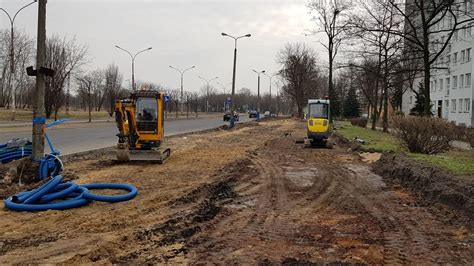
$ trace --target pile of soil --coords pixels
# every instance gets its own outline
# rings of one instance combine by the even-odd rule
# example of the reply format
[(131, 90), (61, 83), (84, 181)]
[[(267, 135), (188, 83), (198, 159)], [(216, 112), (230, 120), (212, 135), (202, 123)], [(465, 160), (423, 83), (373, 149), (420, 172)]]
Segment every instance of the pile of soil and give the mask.
[(463, 212), (471, 219), (471, 228), (474, 224), (472, 221), (474, 217), (474, 180), (467, 178), (457, 178), (441, 170), (422, 163), (410, 160), (407, 156), (393, 153), (387, 153), (382, 156), (380, 160), (373, 165), (373, 171), (383, 177), (388, 184), (399, 184), (422, 196), (421, 199), (428, 203), (441, 203)]

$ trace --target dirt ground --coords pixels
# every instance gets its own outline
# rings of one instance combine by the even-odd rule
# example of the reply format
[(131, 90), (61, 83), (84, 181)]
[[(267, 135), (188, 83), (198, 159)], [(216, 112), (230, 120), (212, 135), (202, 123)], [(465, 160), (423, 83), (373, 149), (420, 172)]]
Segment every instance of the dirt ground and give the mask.
[(292, 120), (272, 120), (239, 125), (235, 131), (221, 130), (172, 138), (167, 142), (173, 150), (172, 156), (163, 166), (146, 163), (116, 164), (104, 159), (67, 160), (67, 175), (77, 177), (77, 183), (128, 182), (138, 187), (140, 193), (134, 200), (115, 204), (95, 203), (77, 209), (36, 213), (20, 213), (0, 209), (0, 263), (59, 263), (72, 264), (97, 262), (107, 264), (127, 263), (216, 264), (283, 264), (287, 265), (321, 263), (404, 264), (474, 264), (474, 237), (462, 215), (442, 205), (420, 205), (417, 198), (403, 189), (386, 185), (381, 177), (371, 172), (370, 160), (362, 159), (357, 153), (347, 153), (345, 148), (325, 149), (308, 149), (294, 142), (305, 135), (304, 123)]

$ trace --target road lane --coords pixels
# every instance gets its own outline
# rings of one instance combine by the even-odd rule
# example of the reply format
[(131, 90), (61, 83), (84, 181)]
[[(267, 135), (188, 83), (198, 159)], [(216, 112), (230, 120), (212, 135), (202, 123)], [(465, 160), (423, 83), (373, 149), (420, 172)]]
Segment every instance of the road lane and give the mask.
[[(109, 147), (115, 145), (117, 141), (116, 135), (118, 132), (115, 123), (106, 123), (90, 127), (81, 127), (81, 124), (77, 124), (77, 128), (50, 128), (47, 132), (56, 149), (59, 149), (63, 155), (91, 150), (101, 148)], [(187, 120), (173, 120), (165, 122), (165, 136), (168, 136), (213, 128), (226, 124), (220, 117), (213, 117), (209, 118), (202, 118)], [(17, 137), (31, 139), (31, 132), (25, 131), (26, 132), (0, 133), (0, 143), (4, 143), (9, 140)], [(242, 123), (251, 120), (243, 114), (240, 118)], [(49, 152), (49, 147), (47, 147), (45, 152)]]

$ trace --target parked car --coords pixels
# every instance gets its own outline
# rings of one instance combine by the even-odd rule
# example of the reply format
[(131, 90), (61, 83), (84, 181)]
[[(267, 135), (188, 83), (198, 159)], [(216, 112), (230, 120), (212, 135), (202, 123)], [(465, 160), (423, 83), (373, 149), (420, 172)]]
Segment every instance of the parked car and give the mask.
[(254, 110), (250, 110), (252, 111), (249, 111), (249, 118), (257, 118), (258, 116), (258, 112)]
[(234, 118), (234, 121), (239, 121), (239, 113), (234, 111), (233, 112), (231, 111), (226, 111), (223, 116), (223, 121), (229, 121), (231, 117), (232, 114)]
[(270, 111), (265, 111), (264, 113), (264, 117), (270, 117), (271, 113), (270, 115)]

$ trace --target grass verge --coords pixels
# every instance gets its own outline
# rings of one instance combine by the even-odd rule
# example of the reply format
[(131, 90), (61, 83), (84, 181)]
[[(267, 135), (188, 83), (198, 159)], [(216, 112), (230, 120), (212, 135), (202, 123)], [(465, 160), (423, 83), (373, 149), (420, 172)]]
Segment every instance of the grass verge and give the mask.
[(352, 140), (356, 137), (367, 141), (367, 144), (363, 145), (364, 148), (382, 152), (389, 152), (406, 153), (410, 158), (427, 163), (431, 165), (448, 171), (458, 175), (474, 175), (474, 151), (464, 151), (452, 150), (442, 154), (430, 155), (414, 153), (410, 153), (400, 145), (400, 140), (394, 136), (388, 133), (384, 133), (378, 130), (375, 131), (370, 129), (353, 126), (347, 122), (339, 122), (340, 127), (337, 131), (337, 133), (346, 138)]

